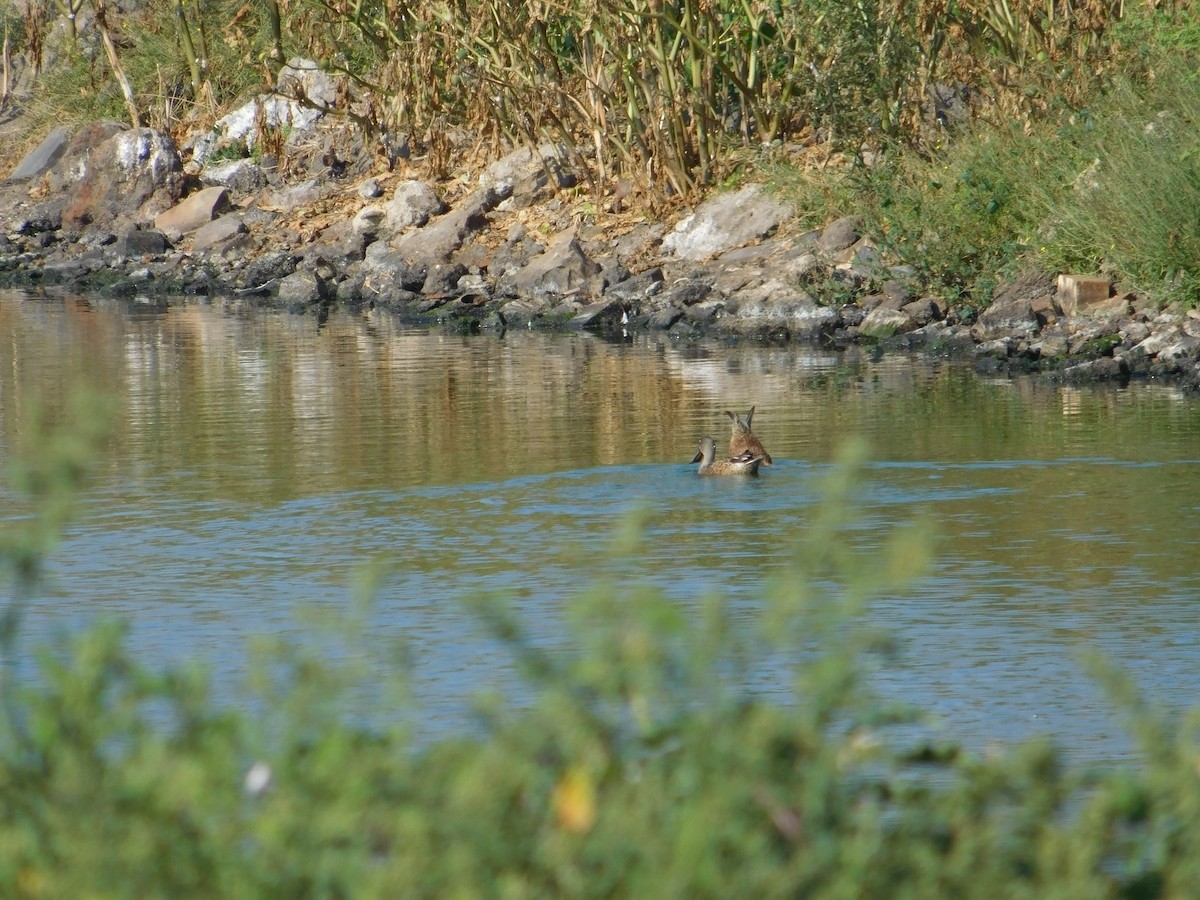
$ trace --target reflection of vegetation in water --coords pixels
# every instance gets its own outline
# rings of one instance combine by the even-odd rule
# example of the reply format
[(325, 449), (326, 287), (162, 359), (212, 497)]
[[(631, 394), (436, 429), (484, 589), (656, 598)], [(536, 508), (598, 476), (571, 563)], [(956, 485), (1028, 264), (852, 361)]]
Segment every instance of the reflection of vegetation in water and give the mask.
[[(1194, 721), (1175, 729), (1151, 713), (1119, 676), (1104, 676), (1143, 742), (1143, 768), (1079, 774), (1065, 771), (1053, 750), (1042, 743), (979, 758), (941, 748), (896, 747), (889, 724), (909, 716), (873, 702), (858, 676), (867, 665), (886, 665), (887, 642), (860, 624), (872, 599), (897, 591), (924, 569), (929, 538), (923, 526), (904, 527), (868, 556), (850, 549), (855, 458), (833, 472), (827, 495), (784, 570), (771, 580), (756, 618), (734, 617), (714, 592), (690, 615), (639, 578), (641, 520), (631, 518), (616, 535), (595, 583), (569, 604), (570, 639), (561, 651), (539, 647), (500, 597), (477, 599), (467, 606), (511, 652), (535, 699), (523, 710), (483, 700), (476, 735), (417, 747), (405, 735), (404, 666), (369, 634), (345, 625), (340, 636), (353, 651), (331, 656), (286, 643), (263, 647), (261, 675), (250, 688), (259, 716), (213, 705), (202, 673), (184, 665), (160, 675), (144, 671), (123, 651), (120, 626), (103, 624), (42, 658), (40, 677), (28, 686), (5, 682), (0, 734), (0, 876), (13, 897), (116, 895), (225, 897), (456, 896), (1188, 896), (1200, 861)], [(27, 539), (60, 527), (89, 457), (99, 452), (104, 415), (75, 407), (72, 426), (44, 429), (18, 459), (16, 484), (28, 499), (29, 519), (0, 546), (6, 570), (30, 591), (49, 541)], [(766, 702), (746, 688), (745, 671), (766, 656), (789, 668), (790, 702)], [(10, 668), (25, 650), (11, 630), (2, 650)], [(361, 585), (368, 595), (382, 573), (371, 569)]]

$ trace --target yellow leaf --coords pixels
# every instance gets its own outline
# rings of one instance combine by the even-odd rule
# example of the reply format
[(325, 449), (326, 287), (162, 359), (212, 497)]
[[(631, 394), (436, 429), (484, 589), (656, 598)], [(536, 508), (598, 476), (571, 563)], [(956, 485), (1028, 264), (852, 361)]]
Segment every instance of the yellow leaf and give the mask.
[(559, 825), (572, 833), (581, 834), (590, 831), (595, 821), (596, 813), (595, 787), (590, 776), (582, 767), (574, 766), (561, 777), (553, 792), (552, 799), (553, 810)]

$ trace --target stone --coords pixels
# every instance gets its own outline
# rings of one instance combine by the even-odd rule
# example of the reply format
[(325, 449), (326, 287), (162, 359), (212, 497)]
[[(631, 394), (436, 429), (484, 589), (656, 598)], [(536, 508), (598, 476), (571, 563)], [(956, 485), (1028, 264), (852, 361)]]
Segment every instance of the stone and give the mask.
[(461, 247), (468, 236), (482, 229), (487, 222), (487, 214), (493, 210), (501, 198), (494, 188), (489, 186), (477, 190), (436, 221), (393, 242), (392, 248), (410, 260), (427, 263), (445, 259)]
[(194, 193), (176, 205), (157, 216), (155, 220), (155, 226), (165, 232), (182, 235), (189, 233), (212, 221), (229, 206), (229, 188), (221, 186), (213, 186)]
[(562, 297), (575, 294), (593, 296), (599, 293), (599, 286), (593, 279), (601, 272), (601, 267), (587, 256), (571, 231), (560, 233), (551, 241), (544, 252), (524, 267), (505, 279), (505, 288), (518, 296), (545, 297)]
[(1122, 358), (1102, 357), (1062, 369), (1060, 376), (1063, 380), (1074, 383), (1084, 383), (1113, 380), (1124, 381), (1129, 379), (1129, 364)]
[(283, 212), (289, 212), (302, 207), (314, 205), (337, 191), (337, 185), (330, 180), (312, 178), (296, 184), (286, 186), (266, 192), (266, 196), (261, 199), (261, 205)]
[(224, 215), (203, 226), (197, 230), (193, 236), (192, 243), (193, 250), (202, 252), (215, 249), (224, 250), (234, 245), (238, 238), (250, 232), (242, 220), (234, 215)]
[(493, 187), (505, 200), (518, 192), (531, 198), (553, 182), (555, 189), (571, 188), (578, 181), (566, 167), (567, 157), (566, 148), (560, 144), (544, 143), (535, 148), (521, 147), (488, 166), (480, 176), (479, 185)]
[(16, 182), (38, 178), (55, 166), (62, 157), (68, 146), (71, 130), (69, 126), (60, 126), (49, 133), (40, 144), (26, 155), (8, 177), (7, 181)]
[(1164, 330), (1153, 333), (1133, 347), (1130, 353), (1135, 356), (1158, 356), (1161, 351), (1175, 343), (1179, 340), (1181, 331), (1178, 326), (1172, 326)]
[(999, 300), (980, 313), (973, 328), (973, 334), (979, 342), (1014, 336), (1026, 336), (1037, 331), (1039, 324), (1030, 299)]
[(385, 219), (385, 212), (377, 206), (367, 206), (357, 212), (352, 220), (352, 228), (361, 234), (373, 236), (377, 234)]
[[(300, 58), (294, 58), (281, 69), (277, 78), (277, 93), (262, 94), (217, 120), (216, 125), (220, 132), (224, 143), (241, 142), (248, 150), (253, 148), (261, 127), (278, 129), (287, 127), (291, 134), (290, 139), (310, 132), (317, 121), (324, 115), (324, 111), (301, 102), (301, 98), (306, 98), (326, 108), (332, 108), (336, 104), (337, 90), (335, 81), (321, 70), (316, 61)], [(194, 157), (202, 162), (204, 154), (197, 154), (194, 149)]]
[(993, 340), (985, 341), (977, 344), (974, 349), (974, 355), (977, 357), (989, 357), (1002, 359), (1007, 358), (1010, 354), (1011, 346), (1011, 340), (1007, 338), (1000, 338)]
[(170, 245), (165, 234), (158, 230), (145, 230), (131, 229), (118, 239), (119, 252), (126, 257), (137, 257), (145, 255), (157, 255), (166, 252)]
[(861, 218), (854, 216), (849, 216), (837, 219), (825, 228), (817, 240), (817, 247), (824, 252), (832, 254), (850, 248), (861, 239)]
[(84, 162), (83, 172), (63, 213), (64, 227), (72, 230), (87, 225), (102, 225), (119, 217), (137, 222), (149, 221), (178, 202), (183, 193), (182, 162), (173, 140), (168, 134), (148, 127), (118, 132), (103, 142), (92, 156)]
[(758, 184), (749, 184), (738, 191), (714, 197), (706, 201), (691, 215), (680, 221), (672, 232), (663, 239), (662, 248), (665, 253), (681, 259), (701, 260), (769, 236), (783, 223), (795, 215), (794, 207), (788, 202), (769, 196), (765, 187)]
[(392, 198), (384, 208), (386, 224), (391, 231), (398, 232), (410, 227), (423, 227), (432, 217), (443, 214), (448, 208), (432, 187), (424, 182), (417, 180), (406, 180), (397, 185)]
[(922, 298), (917, 300), (905, 303), (900, 306), (900, 310), (911, 318), (915, 327), (922, 327), (943, 317), (943, 312), (939, 304), (931, 298)]
[(713, 290), (713, 284), (706, 278), (698, 277), (689, 279), (673, 286), (664, 292), (663, 296), (666, 301), (680, 307), (690, 306), (707, 299)]
[(241, 274), (241, 280), (246, 288), (254, 289), (266, 287), (291, 274), (295, 271), (297, 262), (296, 257), (288, 251), (273, 251), (256, 257), (247, 264)]
[(915, 324), (913, 318), (906, 312), (879, 306), (868, 313), (862, 320), (859, 326), (861, 333), (875, 337), (886, 337), (894, 334), (911, 330)]
[(420, 293), (429, 299), (453, 296), (457, 293), (457, 287), (459, 282), (466, 273), (465, 267), (457, 263), (435, 263), (428, 267), (426, 277), (421, 287)]
[(606, 292), (609, 297), (633, 303), (645, 301), (661, 292), (663, 288), (664, 280), (662, 267), (654, 267), (611, 286)]
[(1109, 298), (1111, 291), (1111, 281), (1106, 277), (1101, 277), (1065, 274), (1059, 274), (1057, 281), (1057, 290), (1053, 300), (1061, 315), (1074, 316), (1081, 307), (1087, 308), (1092, 307)]
[(619, 301), (611, 300), (601, 300), (583, 307), (579, 312), (568, 324), (571, 329), (581, 330), (612, 331), (621, 328), (626, 314), (624, 307)]
[(325, 301), (330, 297), (329, 285), (313, 272), (300, 270), (288, 275), (280, 280), (277, 295), (279, 302), (291, 308), (301, 308)]
[(576, 176), (568, 167), (565, 149), (554, 145), (544, 144), (532, 155), (525, 147), (494, 164), (481, 177), (481, 183), (492, 186), (505, 197), (497, 209), (504, 211), (524, 209), (552, 196), (554, 192), (575, 186), (579, 182)]
[(673, 305), (666, 305), (654, 311), (647, 320), (647, 327), (656, 330), (668, 330), (685, 315), (685, 311)]
[(244, 195), (255, 193), (266, 186), (267, 178), (261, 167), (247, 159), (228, 160), (205, 166), (200, 175), (201, 182), (207, 185), (228, 188), (231, 193)]
[(1056, 359), (1067, 356), (1069, 347), (1067, 335), (1055, 333), (1057, 334), (1042, 335), (1041, 339), (1030, 344), (1029, 351), (1034, 358), (1041, 359)]
[(773, 332), (784, 332), (800, 341), (810, 339), (837, 322), (839, 313), (834, 309), (817, 304), (807, 293), (788, 286), (777, 280), (771, 279), (757, 287), (740, 292), (731, 298), (736, 305), (736, 313), (725, 319), (730, 327), (741, 333), (769, 335)]
[(1130, 303), (1128, 295), (1118, 295), (1084, 306), (1076, 307), (1075, 318), (1110, 319), (1124, 317), (1130, 314)]
[(371, 244), (366, 248), (363, 265), (367, 275), (366, 286), (373, 290), (382, 290), (385, 285), (396, 286), (408, 291), (417, 291), (424, 285), (428, 271), (428, 265), (412, 263), (398, 252), (390, 249), (381, 240)]

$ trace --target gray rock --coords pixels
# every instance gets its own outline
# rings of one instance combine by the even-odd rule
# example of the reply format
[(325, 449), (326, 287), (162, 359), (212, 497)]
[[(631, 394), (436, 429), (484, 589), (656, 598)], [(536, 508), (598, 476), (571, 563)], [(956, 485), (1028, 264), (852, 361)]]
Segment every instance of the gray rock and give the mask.
[(384, 222), (385, 215), (383, 210), (375, 206), (368, 206), (357, 212), (352, 220), (352, 229), (362, 234), (372, 236), (376, 235)]
[(666, 302), (673, 304), (682, 308), (693, 305), (707, 299), (713, 291), (713, 284), (708, 278), (698, 277), (675, 284), (664, 292), (663, 297)]
[(235, 245), (241, 237), (248, 234), (248, 229), (241, 219), (235, 215), (226, 215), (218, 218), (197, 230), (193, 237), (192, 244), (193, 250), (200, 252), (213, 250), (222, 251), (229, 249)]
[(861, 333), (870, 336), (880, 338), (911, 330), (915, 325), (913, 317), (904, 311), (892, 309), (880, 305), (868, 313), (862, 320), (859, 326)]
[(64, 227), (74, 229), (88, 224), (101, 225), (120, 216), (136, 222), (148, 221), (175, 204), (182, 195), (184, 184), (181, 160), (171, 136), (153, 129), (142, 128), (119, 132), (103, 142), (92, 157), (85, 163), (84, 172), (63, 214)]
[(229, 188), (213, 186), (198, 191), (156, 217), (155, 226), (165, 232), (180, 235), (189, 233), (211, 222), (229, 207)]
[(1068, 355), (1069, 345), (1067, 336), (1059, 333), (1043, 335), (1039, 340), (1032, 342), (1029, 346), (1029, 352), (1035, 359), (1058, 359)]
[(1181, 335), (1181, 329), (1175, 325), (1163, 330), (1153, 333), (1133, 347), (1130, 353), (1135, 356), (1145, 356), (1149, 357), (1158, 356), (1160, 352), (1178, 342)]
[(1149, 337), (1151, 333), (1151, 329), (1149, 325), (1143, 322), (1130, 322), (1119, 330), (1122, 343), (1132, 346), (1137, 344)]
[(654, 311), (648, 318), (646, 324), (649, 329), (664, 330), (669, 329), (685, 315), (684, 310), (674, 305), (665, 305)]
[(465, 267), (458, 263), (435, 263), (428, 267), (426, 277), (421, 287), (420, 293), (430, 299), (450, 297), (456, 295), (458, 283), (466, 273)]
[(295, 256), (286, 251), (273, 251), (256, 257), (248, 263), (242, 272), (241, 279), (246, 289), (256, 289), (266, 287), (295, 272), (297, 261)]
[(984, 342), (1015, 336), (1027, 336), (1036, 332), (1039, 327), (1039, 321), (1033, 309), (1032, 300), (1025, 298), (996, 301), (980, 314), (973, 329), (973, 334), (977, 341)]
[(265, 205), (281, 211), (288, 212), (304, 206), (310, 206), (331, 195), (337, 191), (337, 186), (332, 180), (312, 178), (294, 185), (285, 186), (268, 192), (261, 202)]
[(71, 130), (69, 126), (60, 126), (49, 133), (39, 145), (27, 154), (8, 177), (7, 181), (12, 182), (22, 181), (40, 177), (54, 167), (62, 157), (68, 146)]
[(479, 177), (481, 186), (494, 188), (502, 199), (509, 198), (520, 188), (522, 193), (531, 196), (550, 184), (551, 176), (557, 188), (572, 187), (576, 182), (575, 176), (566, 169), (566, 149), (560, 145), (546, 142), (535, 149), (523, 146), (491, 164)]
[[(215, 122), (225, 142), (241, 141), (248, 148), (252, 148), (258, 135), (260, 122), (268, 128), (287, 128), (290, 133), (289, 141), (299, 138), (310, 132), (318, 120), (324, 115), (324, 111), (305, 103), (305, 98), (320, 107), (333, 108), (337, 99), (337, 86), (335, 80), (320, 70), (316, 61), (300, 58), (294, 58), (280, 70), (277, 80), (277, 93), (260, 95)], [(193, 150), (193, 158), (203, 162), (203, 154), (196, 154), (198, 147)]]
[(630, 303), (642, 302), (661, 292), (663, 288), (664, 278), (661, 267), (654, 267), (611, 286), (605, 293), (610, 297)]
[(405, 180), (397, 186), (390, 201), (386, 204), (384, 211), (387, 227), (395, 233), (410, 227), (423, 227), (432, 217), (443, 214), (448, 208), (432, 187), (424, 182), (417, 180)]
[(300, 308), (323, 302), (328, 299), (331, 293), (327, 282), (310, 271), (301, 270), (288, 275), (280, 280), (277, 295), (279, 302), (291, 308)]
[(981, 342), (976, 345), (974, 349), (974, 355), (978, 358), (991, 357), (989, 358), (1005, 359), (1009, 356), (1012, 349), (1012, 342), (1011, 338), (1004, 337)]
[(412, 232), (393, 242), (393, 248), (407, 258), (417, 262), (431, 263), (443, 261), (462, 246), (467, 236), (480, 230), (487, 222), (487, 214), (494, 209), (501, 198), (493, 187), (485, 187), (471, 194), (449, 212), (422, 229)]
[(765, 237), (774, 232), (781, 224), (794, 216), (795, 211), (791, 204), (768, 195), (763, 185), (749, 184), (734, 193), (719, 195), (703, 203), (695, 212), (678, 223), (673, 231), (662, 240), (663, 251), (682, 259), (702, 260)]
[[(944, 311), (939, 303), (931, 298), (922, 298), (917, 300), (905, 303), (900, 306), (900, 310), (911, 317), (916, 327), (922, 327), (944, 317)], [(899, 299), (907, 295), (907, 291), (899, 293), (888, 294), (890, 299)]]
[(571, 232), (564, 232), (552, 239), (544, 253), (535, 258), (526, 266), (505, 279), (505, 288), (519, 296), (528, 296), (536, 298), (554, 298), (577, 294), (585, 296), (593, 296), (599, 293), (599, 285), (595, 279), (602, 268), (584, 253), (580, 244)]
[(1159, 360), (1194, 360), (1200, 357), (1200, 338), (1188, 335), (1179, 335), (1177, 340), (1161, 348), (1156, 355)]
[(1123, 317), (1129, 315), (1131, 309), (1128, 295), (1117, 295), (1084, 307), (1077, 308), (1075, 316), (1079, 319), (1090, 319), (1099, 320)]
[(799, 340), (811, 339), (838, 321), (837, 310), (819, 305), (807, 294), (776, 280), (769, 280), (759, 286), (736, 294), (731, 298), (736, 308), (734, 315), (721, 320), (740, 333), (752, 334), (757, 333), (784, 332)]
[(817, 240), (817, 247), (827, 253), (835, 253), (850, 248), (861, 239), (861, 218), (853, 216), (848, 216), (836, 220), (828, 225)]
[(156, 255), (164, 253), (170, 246), (166, 236), (162, 231), (150, 229), (146, 230), (130, 229), (121, 236), (118, 241), (119, 252), (126, 257), (137, 257), (145, 255)]
[(412, 263), (398, 252), (390, 249), (382, 242), (374, 242), (367, 247), (363, 263), (364, 270), (367, 275), (365, 287), (370, 292), (380, 292), (387, 286), (393, 286), (409, 291), (417, 291), (423, 286), (428, 272), (428, 265)]
[(205, 166), (200, 173), (200, 181), (207, 185), (228, 188), (231, 193), (243, 195), (255, 193), (265, 187), (267, 183), (266, 175), (260, 166), (247, 159), (228, 160)]
[(604, 331), (612, 331), (621, 328), (625, 313), (624, 307), (619, 301), (611, 300), (602, 300), (583, 307), (580, 311), (568, 324), (570, 328)]
[(1084, 383), (1114, 380), (1126, 380), (1129, 375), (1129, 364), (1122, 358), (1102, 357), (1097, 359), (1070, 366), (1062, 370), (1060, 376), (1063, 380), (1074, 383)]
[(372, 177), (364, 180), (358, 187), (356, 193), (361, 199), (368, 200), (376, 199), (382, 196), (384, 192), (377, 178)]

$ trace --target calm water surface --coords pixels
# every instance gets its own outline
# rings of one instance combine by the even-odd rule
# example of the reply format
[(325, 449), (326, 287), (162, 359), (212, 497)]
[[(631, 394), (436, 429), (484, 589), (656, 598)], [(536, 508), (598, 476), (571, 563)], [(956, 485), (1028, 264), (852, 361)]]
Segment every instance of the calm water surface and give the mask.
[[(52, 562), (50, 583), (26, 619), (26, 645), (113, 613), (129, 619), (133, 650), (153, 665), (195, 656), (209, 662), (222, 693), (233, 698), (246, 668), (248, 638), (266, 634), (303, 635), (302, 609), (346, 612), (363, 567), (380, 559), (397, 567), (377, 595), (371, 628), (411, 645), (429, 728), (458, 728), (474, 691), (514, 685), (507, 659), (481, 638), (455, 599), (478, 591), (510, 594), (542, 640), (560, 639), (563, 602), (585, 584), (617, 521), (635, 506), (655, 513), (643, 541), (643, 575), (686, 606), (715, 589), (749, 611), (814, 511), (821, 477), (846, 437), (864, 435), (872, 450), (857, 541), (869, 550), (898, 523), (929, 515), (941, 532), (934, 573), (909, 594), (879, 603), (871, 618), (896, 636), (901, 656), (875, 677), (882, 692), (940, 716), (949, 733), (977, 746), (1049, 733), (1080, 759), (1115, 760), (1132, 752), (1100, 692), (1081, 670), (1080, 651), (1098, 647), (1129, 670), (1148, 694), (1177, 709), (1200, 701), (1200, 401), (1163, 386), (1062, 388), (1029, 381), (982, 380), (960, 365), (825, 354), (806, 349), (675, 345), (667, 339), (609, 343), (584, 335), (457, 336), (402, 328), (383, 316), (335, 316), (319, 331), (313, 319), (259, 312), (238, 304), (193, 304), (172, 308), (85, 298), (50, 299), (0, 293), (0, 457), (7, 458), (30, 423), (34, 395), (59, 415), (70, 388), (82, 380), (120, 398), (120, 425), (79, 519)], [(700, 480), (687, 464), (701, 434), (727, 438), (726, 407), (744, 411), (756, 403), (755, 425), (777, 462), (758, 479)], [(0, 492), (0, 520), (20, 516), (19, 500)]]

